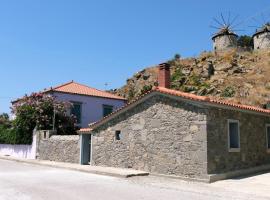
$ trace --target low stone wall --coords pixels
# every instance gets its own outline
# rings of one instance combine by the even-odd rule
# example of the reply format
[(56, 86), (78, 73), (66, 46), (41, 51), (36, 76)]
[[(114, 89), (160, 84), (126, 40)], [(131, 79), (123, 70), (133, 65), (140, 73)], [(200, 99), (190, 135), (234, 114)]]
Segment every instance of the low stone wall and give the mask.
[(0, 144), (0, 155), (3, 156), (9, 156), (14, 158), (31, 159), (36, 159), (36, 135), (34, 132), (33, 136), (33, 140), (32, 145), (18, 145), (4, 144)]
[(48, 139), (44, 138), (39, 139), (38, 146), (38, 151), (37, 158), (41, 160), (47, 160), (61, 162), (75, 163), (79, 163), (80, 153), (80, 148), (79, 137), (78, 135), (70, 136), (58, 136), (54, 135), (49, 138)]

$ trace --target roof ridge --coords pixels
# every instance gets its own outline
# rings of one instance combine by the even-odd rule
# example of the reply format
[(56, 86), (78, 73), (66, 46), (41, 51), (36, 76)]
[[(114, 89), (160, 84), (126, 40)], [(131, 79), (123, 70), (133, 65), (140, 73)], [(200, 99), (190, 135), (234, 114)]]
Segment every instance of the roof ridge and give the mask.
[[(120, 97), (120, 96), (113, 94), (104, 90), (99, 89), (92, 87), (89, 86), (85, 84), (82, 84), (72, 80), (71, 82), (67, 83), (67, 84), (62, 86), (62, 87), (67, 85), (71, 83), (74, 83), (88, 88), (94, 90), (101, 92), (102, 92), (112, 95), (116, 97)], [(59, 88), (58, 86), (57, 90)]]
[(251, 105), (239, 104), (228, 101), (220, 100), (212, 98), (208, 96), (201, 96), (185, 92), (175, 90), (162, 87), (154, 87), (153, 89), (144, 93), (132, 101), (120, 108), (115, 111), (109, 115), (105, 117), (100, 120), (89, 125), (90, 130), (94, 129), (101, 124), (107, 119), (114, 116), (115, 115), (121, 111), (127, 108), (133, 104), (134, 104), (145, 97), (151, 93), (155, 92), (182, 97), (182, 98), (189, 99), (194, 101), (198, 101), (213, 104), (224, 105), (224, 106), (237, 108), (243, 110), (249, 110), (251, 111), (263, 113), (270, 114), (270, 110), (265, 109)]
[(73, 79), (72, 81), (70, 81), (66, 83), (64, 83), (60, 85), (53, 87), (51, 87), (51, 90), (59, 89), (59, 88), (63, 87), (72, 83), (74, 83)]
[(238, 103), (236, 103), (232, 101), (225, 100), (221, 100), (207, 96), (201, 96), (189, 93), (186, 92), (169, 89), (167, 88), (158, 87), (157, 86), (156, 91), (161, 92), (166, 92), (172, 95), (177, 95), (174, 93), (180, 94), (185, 98), (190, 98), (194, 100), (198, 100), (207, 102), (212, 103), (222, 104), (226, 105), (240, 108), (244, 109), (262, 111), (266, 113), (270, 113), (270, 110), (265, 109), (257, 106), (249, 105)]

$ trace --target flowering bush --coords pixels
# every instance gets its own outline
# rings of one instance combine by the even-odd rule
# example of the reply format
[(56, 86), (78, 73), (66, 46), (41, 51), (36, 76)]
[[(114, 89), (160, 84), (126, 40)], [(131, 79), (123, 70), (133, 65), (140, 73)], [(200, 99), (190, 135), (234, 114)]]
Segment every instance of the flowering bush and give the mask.
[(52, 130), (54, 127), (58, 134), (64, 135), (68, 135), (76, 133), (76, 126), (75, 128), (76, 121), (75, 117), (67, 114), (67, 111), (72, 105), (68, 103), (57, 101), (54, 97), (40, 93), (33, 93), (32, 95), (24, 97), (14, 104), (12, 108), (12, 113), (17, 116), (13, 122), (13, 127), (16, 133), (16, 142), (23, 144), (28, 144), (32, 142), (32, 133), (35, 127), (39, 130)]

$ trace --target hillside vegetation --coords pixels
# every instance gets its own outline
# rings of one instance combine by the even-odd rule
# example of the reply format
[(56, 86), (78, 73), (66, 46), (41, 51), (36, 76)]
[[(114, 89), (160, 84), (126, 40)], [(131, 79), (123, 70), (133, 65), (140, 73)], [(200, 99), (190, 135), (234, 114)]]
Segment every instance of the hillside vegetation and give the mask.
[[(262, 107), (269, 101), (270, 95), (270, 51), (241, 51), (233, 50), (231, 51), (217, 54), (212, 52), (204, 52), (199, 56), (195, 58), (191, 58), (181, 59), (179, 55), (176, 55), (174, 59), (168, 61), (171, 65), (171, 80), (172, 88), (178, 90), (204, 96), (211, 96), (220, 99), (224, 99), (239, 103), (259, 106)], [(158, 69), (156, 65), (145, 69), (137, 73), (127, 81), (126, 85), (119, 89), (115, 90), (115, 93), (127, 98), (128, 100), (132, 100), (153, 87), (157, 85), (157, 77)]]

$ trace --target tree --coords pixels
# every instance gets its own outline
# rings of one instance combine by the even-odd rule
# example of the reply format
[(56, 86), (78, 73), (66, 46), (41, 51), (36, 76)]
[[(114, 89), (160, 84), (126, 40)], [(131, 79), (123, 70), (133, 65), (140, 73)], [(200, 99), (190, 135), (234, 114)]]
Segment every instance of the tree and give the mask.
[(32, 95), (26, 96), (12, 106), (12, 111), (16, 116), (14, 123), (13, 122), (14, 127), (21, 136), (27, 134), (32, 137), (32, 132), (35, 127), (39, 130), (52, 130), (54, 126), (58, 134), (62, 134), (68, 135), (73, 134), (77, 131), (75, 126), (76, 122), (75, 116), (69, 115), (67, 114), (67, 110), (69, 110), (72, 105), (70, 103), (57, 101), (54, 97), (41, 93), (33, 93)]
[(253, 38), (249, 36), (245, 35), (239, 37), (237, 42), (239, 47), (244, 47), (253, 48)]
[(176, 60), (180, 60), (181, 59), (181, 55), (179, 54), (175, 54), (174, 59)]
[(8, 128), (11, 124), (11, 120), (10, 122), (9, 115), (7, 113), (4, 113), (0, 114), (0, 125), (7, 126)]

